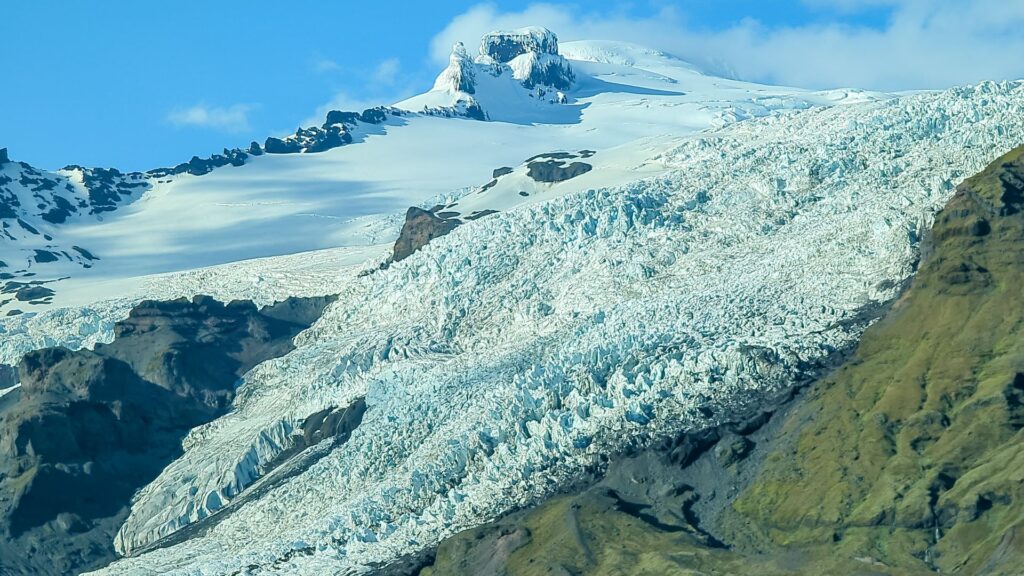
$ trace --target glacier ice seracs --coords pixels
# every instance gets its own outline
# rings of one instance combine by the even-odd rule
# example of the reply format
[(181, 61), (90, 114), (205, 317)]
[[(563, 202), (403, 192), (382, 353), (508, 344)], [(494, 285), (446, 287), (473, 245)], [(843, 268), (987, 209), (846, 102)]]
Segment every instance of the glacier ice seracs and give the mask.
[[(871, 317), (864, 312), (892, 298), (913, 271), (919, 239), (960, 179), (981, 169), (992, 158), (1024, 141), (1024, 83), (989, 84), (852, 105), (793, 112), (742, 122), (685, 139), (659, 152), (665, 173), (615, 187), (580, 191), (465, 224), (388, 270), (349, 280), (322, 319), (297, 339), (297, 349), (248, 373), (232, 413), (190, 434), (184, 455), (139, 494), (117, 540), (120, 550), (132, 553), (218, 510), (217, 520), (185, 541), (125, 559), (102, 571), (108, 574), (223, 574), (253, 566), (251, 573), (312, 573), (361, 569), (431, 545), (446, 536), (551, 493), (616, 450), (683, 429), (710, 425), (783, 393), (830, 354), (853, 344)], [(230, 501), (262, 474), (261, 466), (290, 444), (290, 432), (304, 416), (331, 406), (343, 406), (365, 397), (367, 413), (348, 441), (240, 507)]]
[[(506, 69), (495, 78), (488, 66), (467, 61), (468, 53), (455, 59), (472, 68), (478, 82), (474, 94), (490, 111), (490, 121), (474, 121), (415, 113), (425, 107), (457, 107), (459, 95), (440, 88), (397, 104), (395, 108), (375, 108), (360, 114), (332, 111), (326, 116), (328, 129), (342, 123), (353, 143), (313, 154), (305, 147), (327, 132), (306, 128), (280, 142), (305, 154), (267, 154), (260, 148), (232, 151), (172, 168), (125, 176), (127, 184), (144, 184), (100, 217), (71, 218), (58, 226), (32, 213), (17, 215), (40, 234), (32, 235), (13, 220), (3, 221), (14, 238), (0, 244), (0, 261), (57, 291), (52, 300), (23, 302), (0, 294), (0, 363), (16, 363), (21, 353), (45, 345), (81, 346), (110, 340), (112, 324), (140, 299), (216, 292), (222, 298), (285, 297), (289, 286), (310, 295), (312, 282), (326, 280), (319, 294), (334, 288), (324, 273), (288, 272), (301, 257), (270, 263), (263, 259), (308, 252), (316, 263), (327, 250), (336, 256), (325, 261), (355, 266), (368, 259), (383, 260), (401, 225), (401, 214), (410, 206), (429, 207), (450, 197), (466, 197), (464, 204), (480, 211), (505, 210), (597, 186), (615, 185), (664, 170), (653, 150), (669, 147), (670, 141), (705, 129), (785, 111), (879, 100), (889, 96), (857, 91), (816, 92), (715, 78), (668, 54), (621, 42), (578, 41), (557, 43), (558, 54), (570, 63), (575, 79), (564, 106), (536, 98)], [(559, 150), (599, 150), (587, 177), (538, 188), (515, 175), (484, 194), (478, 193), (495, 168), (520, 166), (526, 158)], [(12, 161), (0, 167), (0, 184), (23, 198), (63, 194), (60, 181), (50, 190), (33, 191), (25, 168)], [(19, 264), (37, 248), (78, 257), (75, 245), (100, 258), (75, 264), (62, 257), (56, 262)], [(553, 58), (553, 38), (526, 42), (533, 52)], [(81, 179), (108, 187), (102, 175), (114, 172), (82, 170)], [(239, 280), (246, 266), (255, 278), (251, 284)], [(79, 178), (74, 171), (47, 179)], [(289, 234), (268, 234), (267, 230), (288, 230)], [(276, 277), (260, 275), (272, 268)]]

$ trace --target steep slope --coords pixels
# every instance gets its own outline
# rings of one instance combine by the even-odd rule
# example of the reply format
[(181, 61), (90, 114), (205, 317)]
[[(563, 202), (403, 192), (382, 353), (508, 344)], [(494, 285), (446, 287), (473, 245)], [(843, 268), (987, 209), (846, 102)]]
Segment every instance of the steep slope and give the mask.
[[(1018, 536), (1024, 521), (1021, 467), (1024, 421), (1024, 304), (1020, 287), (1024, 273), (1024, 148), (1017, 148), (959, 186), (956, 194), (935, 219), (922, 265), (912, 285), (880, 322), (867, 330), (851, 360), (773, 416), (769, 432), (714, 435), (696, 450), (662, 449), (614, 464), (607, 478), (591, 488), (450, 539), (439, 547), (436, 563), (423, 574), (532, 575), (562, 573), (708, 574), (729, 573), (790, 574), (916, 574), (920, 573), (1017, 574), (1024, 561), (1024, 544)], [(698, 517), (695, 511), (715, 500), (726, 500), (715, 515)], [(718, 468), (716, 483), (699, 487), (694, 477)], [(704, 534), (711, 530), (729, 549)]]
[[(735, 419), (788, 395), (793, 386), (816, 375), (837, 351), (848, 349), (914, 270), (920, 237), (966, 175), (980, 170), (999, 149), (1024, 142), (1024, 85), (991, 83), (937, 93), (773, 116), (690, 138), (662, 156), (667, 173), (614, 188), (585, 191), (466, 222), (390, 268), (350, 281), (322, 319), (297, 340), (297, 349), (248, 373), (233, 412), (189, 434), (186, 453), (140, 493), (118, 537), (119, 550), (135, 555), (108, 568), (105, 573), (285, 573), (357, 571), (429, 547), (444, 536), (549, 496), (603, 465), (606, 456)], [(262, 471), (296, 440), (289, 431), (323, 409), (351, 406), (365, 400), (365, 414), (344, 445), (319, 447), (316, 460), (263, 483)], [(182, 542), (172, 536), (185, 528), (192, 536)]]
[(145, 302), (134, 308), (128, 319), (117, 324), (114, 343), (76, 352), (59, 347), (30, 352), (20, 364), (20, 387), (6, 395), (0, 409), (0, 529), (5, 537), (0, 545), (0, 574), (67, 574), (104, 565), (115, 558), (111, 542), (118, 526), (125, 518), (132, 494), (181, 453), (181, 439), (189, 429), (214, 419), (230, 407), (238, 378), (253, 366), (291, 350), (291, 339), (320, 315), (330, 298), (292, 299), (260, 310), (249, 302), (220, 303), (203, 296), (189, 301)]

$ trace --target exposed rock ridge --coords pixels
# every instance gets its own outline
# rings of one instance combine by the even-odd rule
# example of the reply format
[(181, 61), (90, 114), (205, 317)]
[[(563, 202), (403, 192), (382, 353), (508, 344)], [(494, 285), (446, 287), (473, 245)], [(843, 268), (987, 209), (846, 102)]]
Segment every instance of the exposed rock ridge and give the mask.
[(575, 75), (569, 62), (559, 54), (557, 36), (548, 29), (534, 27), (511, 31), (493, 32), (482, 37), (478, 55), (472, 60), (463, 43), (457, 42), (453, 47), (448, 66), (435, 80), (434, 90), (446, 92), (455, 97), (452, 105), (439, 108), (425, 107), (424, 114), (459, 116), (481, 120), (488, 120), (488, 115), (477, 99), (481, 77), (487, 75), (497, 78), (508, 75), (525, 89), (523, 96), (553, 103), (566, 103), (567, 98), (563, 91), (569, 90), (575, 81)]
[(392, 261), (397, 262), (403, 260), (435, 238), (445, 235), (462, 223), (459, 219), (439, 216), (435, 209), (426, 210), (416, 207), (410, 207), (407, 211), (404, 223), (393, 249)]
[[(76, 219), (102, 220), (109, 213), (139, 199), (154, 187), (180, 175), (200, 176), (224, 166), (242, 166), (252, 157), (267, 154), (319, 153), (351, 143), (361, 134), (393, 118), (410, 114), (397, 108), (377, 107), (358, 112), (330, 111), (322, 126), (298, 129), (295, 134), (282, 138), (268, 138), (263, 146), (255, 142), (245, 149), (227, 149), (208, 158), (193, 157), (190, 161), (173, 167), (126, 173), (110, 168), (92, 168), (70, 165), (56, 172), (41, 170), (23, 162), (0, 161), (0, 240), (8, 245), (0, 256), (0, 307), (17, 300), (37, 305), (50, 303), (44, 298), (26, 298), (18, 291), (29, 290), (41, 291), (40, 284), (53, 281), (54, 277), (41, 276), (51, 263), (76, 265), (87, 270), (105, 256), (88, 248), (61, 242), (62, 226)], [(8, 314), (20, 314), (21, 309), (11, 307), (4, 311)], [(461, 112), (472, 117), (475, 112), (468, 110)]]

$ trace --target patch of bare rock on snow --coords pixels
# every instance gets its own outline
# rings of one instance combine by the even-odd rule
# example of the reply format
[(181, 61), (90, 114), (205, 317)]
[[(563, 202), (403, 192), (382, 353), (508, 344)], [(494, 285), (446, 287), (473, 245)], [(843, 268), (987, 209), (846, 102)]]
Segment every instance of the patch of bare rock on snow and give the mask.
[[(351, 280), (321, 319), (297, 339), (297, 349), (248, 372), (231, 413), (190, 433), (184, 455), (139, 494), (116, 542), (122, 553), (132, 553), (223, 508), (222, 520), (190, 540), (121, 560), (103, 574), (226, 574), (253, 565), (257, 572), (320, 573), (354, 570), (419, 550), (447, 536), (551, 493), (617, 450), (684, 429), (705, 427), (781, 394), (833, 352), (854, 344), (869, 320), (861, 313), (892, 298), (914, 269), (918, 240), (959, 180), (1024, 140), (1024, 84), (990, 84), (753, 120), (691, 138), (662, 154), (668, 173), (617, 188), (586, 191), (466, 223), (389, 269)], [(367, 411), (349, 438), (313, 464), (234, 510), (230, 506), (298, 436), (293, 433), (308, 415), (364, 399)]]

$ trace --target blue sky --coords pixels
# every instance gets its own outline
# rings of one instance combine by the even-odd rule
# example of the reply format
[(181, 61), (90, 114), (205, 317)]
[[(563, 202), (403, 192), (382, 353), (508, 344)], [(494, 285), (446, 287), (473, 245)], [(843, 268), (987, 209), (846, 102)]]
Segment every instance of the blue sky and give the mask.
[(474, 46), (479, 34), (495, 28), (535, 24), (551, 27), (563, 40), (594, 38), (634, 41), (672, 52), (712, 71), (751, 80), (821, 88), (845, 85), (887, 90), (939, 88), (954, 84), (1024, 76), (1020, 55), (1024, 49), (1024, 2), (1001, 0), (726, 0), (546, 2), (316, 2), (300, 0), (285, 3), (257, 0), (241, 3), (186, 1), (168, 2), (40, 0), (6, 4), (0, 24), (2, 64), (0, 77), (0, 147), (10, 147), (12, 157), (46, 168), (78, 164), (140, 170), (169, 165), (293, 130), (333, 107), (354, 109), (395, 100), (428, 89), (454, 39)]

